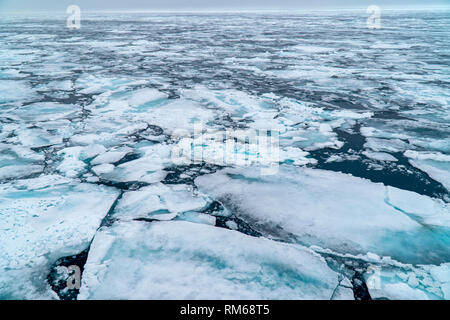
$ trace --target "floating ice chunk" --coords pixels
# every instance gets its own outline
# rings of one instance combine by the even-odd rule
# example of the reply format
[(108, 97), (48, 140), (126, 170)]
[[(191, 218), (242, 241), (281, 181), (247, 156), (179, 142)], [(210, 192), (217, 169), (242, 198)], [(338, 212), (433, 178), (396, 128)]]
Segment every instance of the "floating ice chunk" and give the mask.
[(395, 262), (391, 264), (382, 264), (373, 268), (364, 275), (370, 294), (373, 299), (413, 300), (425, 300), (448, 299), (450, 291), (450, 264), (432, 265), (420, 265), (416, 266), (408, 265), (403, 265)]
[(160, 212), (166, 210), (166, 206), (163, 204), (158, 195), (153, 188), (146, 190), (146, 188), (142, 188), (137, 191), (129, 191), (124, 193), (117, 206), (115, 209), (114, 214), (114, 218), (124, 219), (145, 218), (150, 216), (153, 212)]
[(108, 93), (106, 93), (98, 96), (91, 105), (87, 105), (86, 109), (90, 110), (92, 115), (99, 116), (111, 116), (113, 117), (122, 116), (123, 114), (131, 109), (129, 105), (126, 101), (121, 99), (115, 100), (110, 98)]
[(386, 128), (380, 127), (381, 128), (367, 127), (361, 127), (360, 129), (360, 133), (364, 136), (368, 138), (372, 138), (370, 137), (376, 138), (398, 140), (406, 140), (411, 138), (411, 136), (405, 133), (407, 132), (403, 131), (395, 131), (393, 130), (395, 129), (388, 126)]
[(91, 161), (91, 165), (95, 165), (109, 163), (114, 163), (122, 159), (128, 152), (115, 151), (111, 151), (102, 154), (98, 156)]
[(44, 168), (44, 166), (40, 165), (10, 165), (8, 166), (0, 167), (0, 180), (25, 177), (42, 172)]
[(371, 137), (374, 136), (375, 128), (369, 127), (362, 127), (360, 128), (360, 132), (363, 136), (367, 137)]
[(94, 134), (96, 133), (88, 133), (86, 134), (80, 134), (74, 135), (71, 139), (72, 143), (79, 145), (85, 145), (98, 144), (102, 145), (105, 144), (105, 145), (110, 141), (113, 136), (112, 134), (106, 133)]
[(413, 219), (425, 225), (432, 225), (450, 228), (450, 205), (438, 199), (433, 199), (429, 197), (417, 194), (413, 197), (411, 197), (410, 192), (388, 186), (387, 189), (387, 202), (391, 205), (402, 211)]
[(79, 299), (330, 299), (338, 283), (337, 274), (329, 268), (323, 259), (303, 247), (275, 242), (267, 239), (251, 237), (237, 232), (205, 225), (180, 221), (146, 223), (140, 222), (115, 223), (111, 228), (103, 229), (96, 235), (90, 250), (83, 276)]
[(137, 191), (126, 191), (115, 209), (114, 218), (124, 219), (147, 218), (155, 219), (155, 215), (168, 214), (176, 214), (170, 216), (173, 218), (178, 214), (184, 212), (199, 210), (206, 206), (207, 200), (203, 197), (193, 193), (192, 187), (185, 185), (179, 185), (167, 186), (163, 184), (155, 184), (155, 185), (144, 187)]
[(3, 144), (0, 143), (0, 167), (7, 165), (14, 165), (29, 164), (33, 162), (44, 161), (46, 157), (42, 153), (38, 153), (28, 148), (19, 145), (15, 145)]
[(94, 157), (106, 151), (105, 147), (103, 145), (95, 144), (90, 144), (92, 145), (85, 146), (80, 149), (79, 148), (80, 152), (78, 157), (82, 160), (86, 160)]
[(0, 79), (15, 78), (23, 78), (27, 76), (25, 75), (20, 73), (20, 71), (15, 69), (2, 69), (4, 70), (0, 70)]
[(71, 122), (70, 120), (66, 119), (57, 119), (59, 120), (41, 122), (39, 123), (39, 127), (46, 131), (62, 138), (64, 138), (68, 139), (76, 133), (77, 127), (78, 126), (76, 122)]
[(75, 88), (86, 94), (100, 93), (110, 91), (118, 91), (126, 89), (129, 86), (146, 84), (148, 82), (140, 80), (134, 81), (129, 79), (123, 78), (113, 78), (97, 77), (93, 75), (84, 75), (78, 79), (75, 84)]
[(332, 297), (332, 300), (354, 300), (354, 293), (352, 288), (339, 285), (336, 289)]
[(141, 115), (142, 119), (151, 124), (157, 125), (164, 129), (169, 134), (173, 134), (175, 130), (186, 130), (189, 132), (194, 131), (194, 123), (207, 123), (214, 118), (214, 114), (212, 110), (201, 107), (200, 105), (192, 101), (182, 99), (178, 99), (165, 105), (154, 107), (151, 112), (145, 113)]
[(374, 150), (372, 151), (381, 152), (401, 152), (407, 149), (408, 148), (408, 144), (398, 139), (388, 139), (370, 138), (370, 137), (366, 139), (367, 141), (364, 145), (365, 148), (368, 148)]
[(332, 115), (335, 117), (347, 119), (366, 119), (371, 117), (375, 114), (372, 112), (357, 112), (350, 110), (337, 110), (332, 112)]
[(171, 146), (163, 144), (156, 144), (141, 149), (145, 153), (142, 157), (138, 159), (123, 163), (118, 166), (111, 172), (102, 175), (102, 178), (114, 181), (121, 182), (140, 181), (149, 183), (160, 182), (168, 173), (162, 170), (172, 163), (170, 157)]
[(72, 80), (59, 80), (61, 81), (55, 80), (57, 81), (52, 81), (48, 83), (37, 86), (38, 91), (51, 91), (56, 90), (71, 91), (73, 88), (73, 84)]
[(15, 113), (24, 121), (49, 121), (56, 120), (69, 117), (69, 116), (81, 112), (81, 109), (76, 108), (76, 106), (72, 105), (66, 105), (58, 103), (50, 102), (41, 102), (24, 106), (17, 109)]
[(38, 128), (28, 129), (30, 128), (23, 128), (17, 131), (17, 138), (19, 142), (20, 142), (22, 146), (38, 148), (62, 143), (62, 137), (52, 134), (45, 130)]
[(73, 180), (59, 175), (53, 174), (55, 175), (42, 175), (36, 178), (29, 179), (23, 180), (16, 180), (9, 183), (15, 187), (15, 188), (20, 189), (34, 190), (46, 188), (50, 186), (54, 187), (59, 185), (68, 184), (74, 181)]
[(328, 163), (335, 162), (342, 162), (346, 160), (346, 158), (342, 156), (338, 155), (332, 155), (324, 162)]
[(345, 143), (336, 139), (331, 140), (333, 141), (321, 142), (316, 142), (314, 143), (310, 146), (305, 148), (305, 150), (310, 151), (312, 151), (325, 148), (339, 149), (343, 147)]
[(182, 96), (194, 100), (200, 103), (210, 104), (215, 107), (235, 116), (242, 116), (248, 113), (262, 110), (261, 103), (262, 101), (257, 97), (252, 96), (245, 92), (234, 90), (210, 90), (202, 86), (198, 86), (191, 90), (182, 90)]
[(0, 100), (0, 105), (3, 105), (7, 103), (13, 103), (21, 105), (25, 102), (35, 97), (35, 91), (30, 87), (26, 81), (1, 80), (0, 81), (0, 93), (1, 91)]
[(165, 202), (169, 210), (173, 212), (183, 212), (197, 210), (201, 209), (206, 206), (206, 199), (200, 196), (193, 195), (193, 191), (190, 186), (182, 185), (175, 185), (171, 187), (171, 192), (167, 192), (162, 195)]
[(425, 149), (426, 150), (431, 150), (435, 151), (436, 150), (441, 152), (450, 153), (450, 140), (448, 139), (424, 138), (426, 137), (421, 136), (421, 139), (409, 139), (409, 143), (415, 146), (417, 146)]
[(166, 94), (155, 89), (146, 88), (134, 90), (136, 91), (131, 90), (125, 86), (119, 86), (117, 89), (113, 90), (106, 89), (102, 94), (98, 95), (93, 103), (87, 107), (95, 115), (121, 116), (126, 115), (130, 116), (130, 113), (141, 112), (146, 112), (148, 108), (159, 106), (165, 102), (168, 97)]
[(325, 135), (332, 135), (332, 126), (331, 128), (330, 124), (326, 123), (321, 123), (319, 126), (319, 132)]
[(428, 296), (422, 291), (418, 289), (411, 287), (404, 283), (388, 283), (384, 284), (382, 290), (372, 289), (370, 292), (372, 299), (381, 299), (381, 298), (393, 300), (429, 300)]
[(103, 218), (105, 216), (118, 195), (118, 191), (111, 188), (87, 184), (71, 183), (60, 184), (53, 186), (55, 182), (55, 176), (44, 176), (37, 179), (32, 179), (28, 188), (25, 180), (20, 182), (21, 186), (17, 188), (10, 184), (5, 184), (0, 187), (0, 229), (2, 234), (0, 241), (0, 295), (1, 299), (14, 299), (49, 298), (53, 297), (46, 280), (47, 275), (51, 264), (61, 257), (76, 254), (85, 249), (93, 237)]
[[(19, 157), (35, 161), (41, 161), (45, 159), (45, 156), (30, 149), (29, 148), (18, 145), (8, 145), (7, 148), (8, 148), (19, 156)], [(5, 145), (0, 145), (0, 150), (1, 150), (3, 146), (7, 146)]]
[(177, 220), (182, 220), (191, 222), (196, 223), (206, 224), (208, 225), (215, 226), (216, 224), (216, 217), (207, 214), (196, 212), (189, 211), (181, 214), (176, 217)]
[[(57, 170), (61, 173), (65, 174), (68, 177), (73, 177), (71, 178), (78, 176), (86, 168), (86, 164), (82, 161), (77, 158), (79, 157), (72, 155), (74, 154), (66, 153), (64, 158), (62, 162), (58, 165)], [(64, 150), (67, 151), (69, 150)]]
[(446, 189), (450, 191), (450, 155), (443, 154), (438, 152), (420, 152), (408, 150), (403, 154), (407, 157), (410, 158), (409, 162), (415, 167), (422, 171), (426, 172), (431, 178), (443, 184)]
[[(116, 182), (135, 182), (156, 183), (162, 181), (166, 177), (167, 173), (160, 168), (155, 166), (148, 163), (146, 159), (141, 159), (140, 162), (131, 163), (126, 166), (119, 165), (111, 172), (100, 175), (102, 179), (104, 179)], [(133, 165), (135, 165), (136, 171), (133, 171)]]
[(421, 152), (410, 150), (406, 150), (408, 151), (405, 151), (404, 155), (409, 158), (419, 160), (431, 160), (445, 162), (450, 162), (450, 155), (443, 154), (438, 152)]
[[(298, 240), (310, 245), (317, 245), (340, 252), (351, 253), (361, 253), (372, 252), (382, 256), (392, 256), (401, 261), (418, 262), (442, 262), (450, 258), (448, 248), (450, 239), (446, 235), (446, 229), (432, 229), (423, 225), (401, 208), (390, 205), (386, 187), (381, 184), (339, 173), (312, 169), (280, 166), (278, 174), (271, 176), (260, 176), (257, 168), (235, 169), (226, 169), (211, 175), (205, 175), (197, 178), (195, 182), (200, 191), (221, 202), (234, 213), (252, 225), (256, 230), (269, 235), (287, 239), (294, 235)], [(430, 200), (433, 204), (423, 208), (424, 212), (414, 212), (425, 220), (435, 216), (443, 219), (432, 219), (433, 223), (443, 228), (448, 224), (444, 214), (448, 208), (444, 203)], [(419, 204), (425, 197), (409, 191), (398, 191), (403, 200)]]
[(302, 164), (314, 162), (315, 160), (306, 158), (307, 153), (298, 148), (292, 148), (288, 147), (284, 148), (280, 157), (277, 143), (278, 139), (267, 135), (267, 130), (261, 133), (250, 130), (236, 130), (234, 131), (217, 131), (207, 132), (203, 134), (195, 134), (194, 139), (182, 137), (172, 149), (172, 159), (175, 164), (184, 164), (201, 163), (205, 162), (225, 166), (231, 165), (246, 166), (258, 163), (266, 165), (278, 164), (279, 161), (289, 160), (293, 161), (297, 164)]
[(439, 283), (440, 290), (443, 294), (443, 298), (446, 300), (450, 300), (450, 263), (446, 263), (438, 266), (433, 265), (423, 266), (421, 267), (426, 270), (427, 270), (435, 281)]
[(317, 163), (317, 160), (312, 158), (308, 158), (309, 153), (304, 151), (299, 148), (291, 147), (285, 147), (280, 150), (280, 162), (288, 161), (292, 161), (293, 164), (298, 165), (305, 165), (310, 163), (315, 164)]
[(363, 151), (362, 154), (371, 159), (379, 161), (384, 161), (393, 162), (397, 161), (397, 159), (388, 153), (382, 152), (376, 152), (365, 150), (367, 151)]
[(83, 161), (94, 157), (101, 153), (105, 152), (106, 148), (101, 145), (94, 144), (92, 145), (82, 146), (78, 146), (65, 148), (59, 151), (57, 155), (61, 155), (64, 157), (61, 163), (58, 165), (57, 170), (62, 173), (69, 177), (75, 177), (85, 171), (87, 164)]
[(128, 99), (128, 103), (132, 106), (141, 106), (146, 104), (149, 102), (153, 102), (159, 100), (164, 99), (168, 97), (166, 94), (159, 91), (155, 89), (145, 88), (146, 89), (142, 89), (132, 92), (132, 96)]
[(106, 173), (112, 172), (114, 170), (115, 166), (111, 164), (107, 163), (103, 164), (101, 164), (93, 167), (92, 170), (96, 173), (94, 174), (100, 175)]
[(450, 162), (439, 162), (431, 160), (410, 160), (411, 165), (426, 173), (433, 179), (439, 182), (450, 192)]
[(238, 230), (238, 226), (237, 223), (231, 220), (229, 220), (225, 223), (226, 225), (226, 226), (232, 230)]
[(148, 124), (143, 122), (139, 122), (130, 126), (127, 126), (117, 131), (117, 134), (122, 135), (132, 135), (144, 130), (148, 127)]

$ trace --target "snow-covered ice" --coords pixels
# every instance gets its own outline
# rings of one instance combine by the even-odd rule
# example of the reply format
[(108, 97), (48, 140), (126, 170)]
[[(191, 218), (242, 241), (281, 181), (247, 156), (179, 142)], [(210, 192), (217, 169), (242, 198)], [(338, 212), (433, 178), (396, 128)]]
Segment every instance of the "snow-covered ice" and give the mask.
[[(449, 267), (450, 259), (450, 124), (447, 58), (450, 26), (447, 11), (383, 12), (382, 29), (367, 31), (365, 14), (347, 11), (314, 13), (183, 14), (83, 13), (82, 29), (65, 29), (66, 15), (3, 15), (0, 21), (0, 276), (0, 299), (49, 298), (77, 298), (78, 290), (63, 289), (54, 284), (68, 276), (62, 261), (71, 261), (83, 269), (80, 298), (169, 299), (229, 298), (344, 299), (450, 299)], [(274, 148), (269, 156), (259, 145), (266, 138)]]
[(46, 281), (49, 266), (62, 256), (77, 254), (88, 246), (101, 222), (118, 195), (117, 191), (111, 188), (78, 183), (74, 181), (57, 182), (62, 178), (42, 176), (38, 178), (7, 184), (3, 184), (0, 188), (0, 230), (2, 235), (0, 239), (0, 267), (2, 271), (0, 275), (0, 299), (46, 298), (55, 297), (55, 293), (51, 291)]
[(411, 192), (389, 187), (345, 174), (329, 172), (315, 169), (280, 167), (278, 174), (265, 177), (259, 175), (259, 171), (254, 169), (226, 169), (211, 175), (204, 175), (194, 180), (200, 191), (211, 196), (220, 201), (237, 215), (247, 221), (251, 221), (252, 225), (268, 236), (284, 239), (288, 239), (293, 236), (302, 244), (322, 246), (343, 253), (347, 252), (354, 254), (372, 252), (407, 262), (443, 262), (450, 258), (448, 233), (450, 209), (447, 203)]
[(278, 243), (267, 239), (250, 237), (237, 232), (189, 222), (175, 221), (170, 222), (140, 223), (142, 222), (119, 223), (108, 229), (103, 229), (95, 237), (85, 269), (80, 299), (313, 299), (330, 299), (338, 283), (338, 274), (331, 270), (321, 257), (301, 246)]

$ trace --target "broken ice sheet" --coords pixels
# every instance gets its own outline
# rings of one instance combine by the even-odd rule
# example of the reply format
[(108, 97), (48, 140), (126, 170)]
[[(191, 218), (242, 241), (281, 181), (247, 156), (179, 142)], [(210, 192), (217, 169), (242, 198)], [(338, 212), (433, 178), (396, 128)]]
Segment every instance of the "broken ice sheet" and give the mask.
[(35, 152), (28, 148), (14, 145), (0, 144), (0, 181), (4, 180), (21, 178), (38, 174), (42, 171), (44, 167), (43, 162), (45, 158), (42, 154)]
[(172, 219), (180, 213), (199, 210), (203, 209), (207, 204), (207, 198), (194, 194), (191, 186), (185, 185), (174, 185), (168, 186), (161, 183), (157, 183), (150, 186), (142, 188), (136, 191), (126, 191), (123, 195), (115, 209), (113, 217), (117, 219), (126, 220), (142, 218), (161, 220), (168, 220)]
[(61, 173), (69, 177), (76, 177), (80, 175), (87, 170), (87, 165), (86, 160), (95, 157), (100, 154), (103, 154), (106, 150), (105, 146), (98, 144), (92, 144), (85, 146), (74, 146), (65, 148), (57, 152), (57, 155), (61, 158), (56, 169)]
[(450, 263), (445, 263), (438, 265), (419, 265), (415, 266), (409, 265), (403, 265), (396, 262), (391, 265), (386, 265), (382, 264), (367, 271), (364, 276), (372, 299), (410, 300), (429, 300), (450, 299)]
[(42, 176), (38, 178), (27, 180), (21, 180), (0, 186), (0, 268), (0, 299), (25, 299), (54, 298), (55, 294), (48, 286), (46, 279), (51, 264), (61, 257), (79, 253), (88, 246), (102, 220), (108, 212), (118, 195), (118, 191), (107, 187), (80, 183), (55, 176)]
[[(409, 268), (407, 278), (397, 270), (381, 270), (388, 285), (370, 293), (374, 298), (445, 297), (448, 271), (441, 263), (449, 261), (448, 204), (422, 195), (435, 195), (448, 202), (448, 197), (434, 179), (449, 188), (448, 161), (428, 156), (449, 154), (448, 64), (438, 63), (447, 51), (448, 34), (442, 31), (448, 20), (446, 14), (433, 13), (434, 24), (429, 24), (429, 13), (416, 12), (413, 21), (428, 28), (403, 28), (413, 20), (406, 14), (383, 20), (383, 28), (377, 31), (384, 41), (375, 41), (364, 32), (346, 32), (355, 25), (327, 14), (301, 16), (302, 24), (311, 31), (311, 37), (298, 37), (298, 15), (229, 15), (226, 20), (220, 15), (203, 15), (211, 29), (199, 28), (194, 16), (115, 14), (85, 13), (89, 22), (78, 33), (60, 32), (60, 20), (31, 17), (24, 20), (6, 14), (0, 23), (0, 178), (12, 195), (22, 191), (44, 206), (46, 197), (41, 193), (55, 190), (55, 198), (73, 199), (81, 224), (95, 216), (96, 222), (107, 211), (102, 202), (84, 206), (77, 201), (104, 199), (101, 184), (114, 185), (125, 190), (113, 213), (117, 220), (99, 232), (99, 239), (106, 233), (116, 234), (117, 223), (130, 232), (125, 249), (133, 244), (135, 228), (124, 225), (134, 219), (153, 220), (172, 220), (164, 225), (168, 231), (178, 219), (211, 226), (176, 228), (177, 233), (167, 231), (177, 248), (187, 247), (208, 257), (208, 250), (231, 260), (238, 256), (255, 267), (247, 277), (254, 275), (259, 263), (284, 261), (282, 254), (269, 255), (280, 248), (293, 246), (233, 233), (233, 245), (209, 244), (213, 234), (226, 232), (212, 225), (243, 231), (258, 229), (264, 236), (333, 248), (346, 254), (372, 251), (416, 263), (435, 263), (429, 277)], [(218, 169), (202, 166), (176, 167), (170, 160), (171, 136), (178, 128), (192, 132), (195, 123), (203, 123), (204, 131), (247, 130), (274, 130), (279, 132), (281, 172), (277, 175), (263, 178), (249, 170), (235, 171), (223, 185), (213, 185), (221, 173), (197, 179), (201, 192), (195, 192), (196, 185), (165, 185), (160, 183), (192, 183), (193, 178)], [(1, 290), (8, 289), (7, 297), (53, 296), (50, 291), (26, 288), (42, 288), (49, 263), (62, 254), (78, 253), (80, 249), (64, 251), (52, 244), (72, 240), (68, 231), (50, 242), (49, 254), (38, 268), (33, 257), (30, 269), (8, 269), (8, 282), (0, 281)], [(361, 176), (366, 177), (365, 163), (378, 169), (382, 182), (393, 185), (384, 173), (407, 170), (412, 178), (394, 185), (423, 194), (406, 192), (337, 173), (306, 170), (285, 171), (285, 164), (311, 167), (320, 166), (323, 160), (350, 167)], [(266, 278), (247, 278), (245, 266), (234, 266), (226, 279), (217, 275), (220, 284), (242, 278), (233, 291), (249, 292), (254, 283), (261, 296), (287, 296), (290, 291), (280, 277), (295, 279), (297, 259), (285, 262), (292, 274), (276, 275), (266, 268), (277, 282), (266, 287)], [(330, 296), (328, 286), (313, 297), (329, 299), (351, 298), (351, 284), (341, 282)], [(8, 225), (8, 235), (18, 236), (27, 224), (15, 224), (10, 214), (2, 223)], [(218, 164), (214, 144), (204, 144), (203, 157), (206, 162)], [(139, 267), (141, 258), (147, 264), (146, 246), (143, 255), (132, 256), (131, 273), (146, 274)], [(170, 283), (182, 283), (184, 276), (199, 275), (188, 268), (185, 273), (172, 270)], [(119, 260), (125, 250), (111, 251), (118, 275), (128, 267)], [(265, 243), (269, 248), (249, 257), (247, 243)], [(205, 293), (214, 288), (217, 268), (212, 266), (213, 275), (207, 272)], [(128, 297), (134, 298), (130, 275), (123, 287)], [(44, 253), (32, 242), (26, 249), (28, 255)], [(163, 296), (169, 292), (161, 285), (150, 292), (155, 296)], [(53, 213), (67, 214), (66, 205), (47, 208)], [(182, 261), (189, 266), (203, 266), (193, 252), (191, 261)], [(156, 276), (164, 277), (172, 264), (162, 264)], [(153, 233), (146, 221), (136, 234)], [(205, 231), (204, 242), (196, 242), (190, 238)], [(101, 20), (105, 27), (92, 33), (90, 28)], [(78, 196), (77, 183), (87, 190), (85, 197)], [(17, 245), (9, 244), (7, 249), (20, 255)], [(97, 266), (109, 268), (107, 255)], [(27, 270), (37, 270), (30, 284)], [(113, 237), (121, 244), (125, 231)], [(101, 244), (98, 240), (92, 253), (96, 255)], [(330, 20), (336, 27), (332, 33), (329, 29)], [(221, 202), (219, 212), (210, 212)], [(432, 179), (421, 179), (425, 171)], [(22, 236), (40, 238), (30, 232)], [(176, 266), (183, 260), (173, 256)], [(413, 42), (398, 44), (400, 38)], [(45, 172), (45, 178), (31, 179)], [(309, 295), (312, 281), (304, 291)], [(342, 132), (354, 134), (347, 138)], [(320, 151), (327, 153), (321, 160)]]
[(258, 231), (268, 236), (284, 239), (293, 239), (307, 245), (316, 245), (343, 253), (360, 253), (373, 252), (383, 256), (391, 256), (400, 261), (415, 263), (442, 263), (450, 258), (449, 206), (441, 200), (433, 199), (411, 192), (389, 187), (345, 174), (313, 169), (280, 166), (278, 174), (271, 176), (260, 176), (258, 169), (225, 169), (214, 174), (198, 177), (195, 182), (201, 192), (221, 202), (236, 215), (249, 223)]
[(237, 232), (211, 226), (181, 221), (161, 222), (135, 222), (118, 222), (110, 228), (103, 228), (96, 236), (92, 244), (83, 276), (79, 299), (330, 299), (338, 283), (338, 275), (330, 269), (322, 258), (307, 249), (297, 245), (284, 244), (261, 238), (251, 237)]
[(25, 121), (31, 122), (56, 120), (64, 118), (68, 118), (73, 117), (80, 113), (81, 113), (81, 108), (73, 105), (67, 105), (58, 103), (50, 102), (42, 102), (40, 103), (36, 103), (23, 106), (15, 110), (14, 113), (15, 114)]
[(153, 144), (137, 148), (136, 152), (142, 156), (137, 159), (125, 162), (112, 169), (105, 172), (99, 172), (99, 175), (102, 179), (117, 182), (134, 182), (155, 183), (163, 180), (167, 173), (164, 168), (172, 164), (170, 154), (172, 146), (167, 144)]
[(1, 80), (0, 81), (0, 93), (1, 91), (0, 99), (0, 106), (11, 104), (15, 106), (23, 105), (24, 102), (29, 101), (36, 97), (34, 90), (30, 87), (26, 81)]
[(450, 155), (439, 153), (441, 152), (420, 152), (408, 150), (403, 154), (407, 157), (411, 159), (408, 161), (415, 167), (425, 172), (432, 178), (437, 181), (441, 182), (448, 191), (450, 191)]

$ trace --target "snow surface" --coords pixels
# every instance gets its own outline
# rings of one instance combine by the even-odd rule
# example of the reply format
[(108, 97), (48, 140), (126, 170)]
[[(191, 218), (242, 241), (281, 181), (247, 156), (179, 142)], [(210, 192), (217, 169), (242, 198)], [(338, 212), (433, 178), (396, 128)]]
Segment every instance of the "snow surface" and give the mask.
[(250, 237), (237, 232), (189, 222), (176, 221), (172, 222), (141, 223), (133, 222), (115, 224), (112, 228), (103, 229), (95, 237), (85, 269), (80, 299), (310, 299), (330, 299), (338, 282), (338, 275), (328, 267), (324, 260), (309, 250), (300, 246), (278, 243), (267, 239)]
[[(344, 253), (359, 253), (372, 252), (407, 262), (443, 262), (450, 257), (447, 248), (449, 244), (448, 232), (450, 209), (446, 203), (411, 192), (389, 187), (345, 174), (329, 172), (315, 169), (280, 167), (277, 175), (261, 177), (256, 169), (225, 169), (214, 174), (201, 176), (195, 180), (199, 190), (219, 200), (237, 215), (257, 226), (260, 231), (269, 236), (286, 239), (293, 235), (302, 244), (317, 245)], [(429, 229), (429, 224), (440, 228)]]
[(106, 214), (118, 195), (117, 191), (111, 188), (86, 184), (81, 184), (74, 181), (56, 182), (61, 178), (43, 176), (38, 178), (9, 184), (3, 184), (0, 188), (0, 230), (2, 234), (0, 241), (0, 267), (2, 271), (0, 275), (0, 299), (24, 299), (49, 298), (54, 297), (54, 293), (50, 290), (46, 280), (49, 265), (55, 262), (60, 257), (78, 253), (85, 249), (94, 236), (101, 221)]
[[(450, 252), (450, 160), (449, 65), (442, 62), (449, 50), (448, 12), (413, 12), (383, 12), (382, 29), (367, 31), (365, 20), (355, 12), (226, 14), (176, 15), (117, 13), (83, 13), (82, 28), (73, 32), (64, 28), (65, 16), (29, 15), (4, 15), (0, 21), (0, 252), (0, 299), (65, 298), (47, 279), (57, 260), (89, 250), (80, 298), (269, 298), (354, 299), (362, 289), (353, 277), (357, 275), (370, 286), (372, 279), (370, 269), (380, 270), (381, 286), (367, 288), (372, 298), (407, 299), (450, 299), (449, 270)], [(276, 153), (266, 155), (253, 138), (261, 131), (276, 140)], [(306, 35), (299, 34), (299, 20)]]

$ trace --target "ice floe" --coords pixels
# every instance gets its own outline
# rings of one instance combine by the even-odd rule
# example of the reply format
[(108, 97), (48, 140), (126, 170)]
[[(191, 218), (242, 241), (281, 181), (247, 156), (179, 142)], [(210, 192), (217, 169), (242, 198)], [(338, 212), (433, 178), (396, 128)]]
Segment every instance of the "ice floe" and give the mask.
[[(213, 174), (200, 177), (194, 180), (200, 191), (221, 202), (238, 216), (249, 222), (259, 231), (269, 236), (284, 239), (293, 237), (303, 244), (322, 246), (340, 252), (358, 253), (373, 252), (380, 255), (391, 256), (399, 261), (414, 262), (444, 262), (449, 256), (448, 220), (450, 209), (444, 201), (428, 198), (415, 193), (386, 186), (344, 174), (311, 169), (280, 166), (278, 174), (265, 177), (259, 175), (256, 169), (226, 169)], [(437, 228), (430, 229), (429, 223)]]
[(111, 188), (86, 184), (81, 184), (74, 181), (63, 181), (58, 184), (58, 178), (54, 176), (42, 176), (33, 180), (18, 181), (14, 184), (4, 184), (0, 186), (0, 228), (2, 235), (0, 239), (0, 267), (2, 271), (0, 275), (0, 295), (1, 299), (46, 298), (54, 298), (55, 294), (50, 289), (46, 281), (47, 274), (51, 264), (61, 257), (78, 253), (88, 246), (101, 222), (118, 196), (118, 192)]
[(338, 275), (330, 269), (322, 258), (301, 246), (278, 243), (267, 239), (250, 237), (237, 232), (201, 224), (178, 221), (170, 222), (135, 222), (117, 223), (113, 227), (101, 230), (94, 239), (85, 268), (79, 299), (271, 299), (330, 299), (338, 283)]

